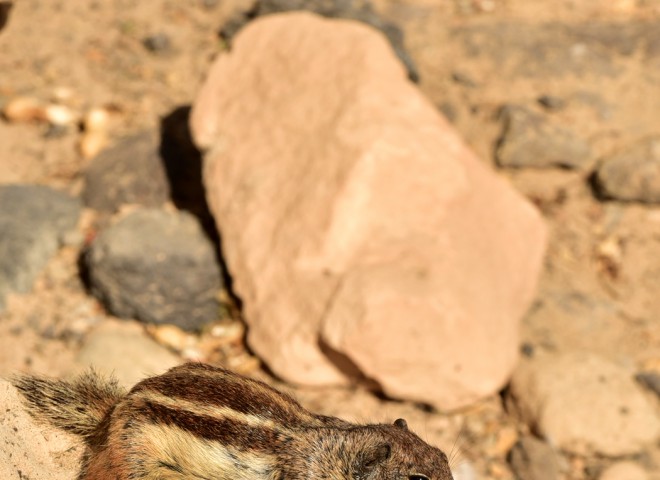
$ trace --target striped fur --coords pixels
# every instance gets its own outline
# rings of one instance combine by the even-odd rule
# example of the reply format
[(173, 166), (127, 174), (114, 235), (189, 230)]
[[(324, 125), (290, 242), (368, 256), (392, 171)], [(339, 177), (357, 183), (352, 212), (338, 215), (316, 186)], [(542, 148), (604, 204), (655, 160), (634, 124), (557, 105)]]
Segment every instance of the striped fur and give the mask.
[(452, 480), (445, 454), (422, 441), (400, 419), (393, 425), (355, 425), (336, 418), (312, 414), (292, 398), (261, 382), (249, 379), (225, 370), (202, 364), (190, 363), (172, 369), (162, 375), (143, 380), (127, 393), (91, 372), (71, 382), (31, 377), (18, 377), (13, 383), (23, 395), (29, 411), (36, 417), (83, 436), (90, 447), (80, 480), (181, 480), (185, 479), (226, 480), (404, 480), (421, 476), (433, 480)]

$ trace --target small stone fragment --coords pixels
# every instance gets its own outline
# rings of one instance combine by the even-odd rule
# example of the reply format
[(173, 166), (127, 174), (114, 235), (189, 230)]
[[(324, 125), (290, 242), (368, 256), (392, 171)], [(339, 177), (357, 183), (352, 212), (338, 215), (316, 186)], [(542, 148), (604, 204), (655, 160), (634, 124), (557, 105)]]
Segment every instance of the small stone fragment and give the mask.
[(503, 456), (510, 451), (518, 439), (518, 432), (512, 427), (502, 427), (499, 431), (495, 442), (486, 450), (490, 457), (499, 457)]
[(81, 211), (81, 206), (79, 201), (63, 193), (44, 186), (30, 185), (1, 185), (0, 190), (0, 308), (6, 294), (11, 291), (25, 292), (30, 289), (35, 278), (58, 248), (64, 241), (67, 234), (74, 230)]
[(34, 97), (17, 97), (8, 101), (3, 110), (3, 115), (9, 122), (20, 122), (43, 121), (45, 118), (44, 104)]
[(144, 46), (150, 51), (154, 53), (163, 53), (169, 51), (171, 48), (171, 42), (170, 38), (167, 34), (160, 32), (146, 37), (143, 41)]
[(110, 112), (105, 108), (95, 107), (86, 112), (83, 118), (83, 128), (85, 132), (95, 132), (100, 131), (107, 132), (110, 118)]
[(83, 132), (79, 144), (79, 150), (84, 159), (90, 159), (96, 157), (107, 145), (109, 140), (108, 135), (110, 120), (110, 113), (107, 108), (95, 107), (84, 113), (82, 120)]
[(74, 91), (70, 88), (65, 86), (58, 86), (53, 88), (51, 95), (51, 100), (57, 104), (64, 105), (69, 105), (73, 103), (76, 98)]
[[(83, 200), (87, 206), (106, 213), (117, 212), (122, 205), (131, 204), (153, 207), (162, 205), (169, 199), (170, 191), (166, 173), (159, 151), (159, 138), (151, 132), (141, 132), (118, 142), (111, 148), (104, 151), (93, 160), (85, 172), (85, 185), (83, 193)], [(104, 135), (93, 130), (90, 135)]]
[(528, 167), (535, 168), (562, 167), (567, 168), (583, 168), (591, 162), (591, 151), (589, 145), (567, 128), (552, 124), (543, 116), (520, 106), (508, 106), (503, 109), (502, 114), (504, 126), (503, 133), (496, 151), (496, 159), (498, 164), (503, 167), (522, 168)]
[(660, 203), (660, 136), (655, 136), (638, 142), (604, 159), (596, 171), (595, 180), (598, 191), (603, 197), (623, 201), (635, 201), (649, 203)]
[(103, 301), (111, 313), (124, 318), (136, 318), (149, 323), (171, 323), (188, 330), (197, 329), (217, 318), (219, 313), (217, 294), (221, 287), (221, 273), (214, 246), (202, 230), (196, 218), (185, 212), (172, 213), (154, 209), (137, 209), (98, 235), (86, 257), (93, 292)]
[(613, 237), (608, 237), (597, 245), (595, 255), (601, 271), (611, 278), (616, 279), (619, 275), (622, 263), (623, 254), (620, 239)]
[(646, 395), (640, 389), (628, 371), (599, 356), (585, 353), (567, 353), (559, 355), (540, 355), (519, 365), (511, 380), (510, 393), (524, 420), (552, 444), (565, 451), (580, 455), (594, 453), (606, 456), (620, 456), (638, 453), (660, 437), (660, 420)]
[(519, 480), (556, 480), (560, 478), (560, 466), (556, 453), (550, 445), (532, 436), (525, 436), (515, 445), (511, 451), (509, 460), (511, 467)]
[(195, 337), (190, 333), (184, 331), (175, 325), (167, 324), (161, 325), (153, 325), (149, 326), (148, 331), (158, 343), (179, 352), (194, 345), (196, 341)]
[(563, 98), (552, 95), (541, 95), (537, 100), (539, 104), (548, 110), (559, 110), (565, 107), (566, 102)]
[(44, 112), (45, 119), (52, 125), (61, 126), (68, 126), (72, 125), (78, 121), (78, 116), (68, 106), (52, 104), (45, 107)]
[(91, 159), (99, 155), (107, 145), (109, 140), (107, 134), (102, 131), (94, 131), (90, 132), (84, 132), (80, 139), (78, 147), (81, 155), (84, 159)]

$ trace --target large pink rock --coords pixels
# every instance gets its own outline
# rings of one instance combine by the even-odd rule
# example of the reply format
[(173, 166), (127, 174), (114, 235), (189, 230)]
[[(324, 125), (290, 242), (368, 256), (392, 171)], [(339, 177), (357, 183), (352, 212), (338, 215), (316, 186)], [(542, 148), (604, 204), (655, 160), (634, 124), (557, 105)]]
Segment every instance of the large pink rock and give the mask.
[(249, 326), (249, 344), (277, 374), (290, 381), (306, 384), (325, 384), (345, 381), (346, 375), (363, 375), (377, 381), (389, 395), (423, 401), (451, 410), (497, 391), (506, 382), (517, 360), (518, 322), (533, 296), (545, 243), (545, 227), (533, 207), (478, 160), (424, 96), (406, 78), (405, 72), (381, 34), (356, 22), (323, 19), (308, 13), (288, 13), (255, 20), (239, 34), (230, 53), (219, 56), (193, 107), (191, 124), (195, 141), (206, 152), (204, 176), (209, 202), (222, 235), (224, 254)]

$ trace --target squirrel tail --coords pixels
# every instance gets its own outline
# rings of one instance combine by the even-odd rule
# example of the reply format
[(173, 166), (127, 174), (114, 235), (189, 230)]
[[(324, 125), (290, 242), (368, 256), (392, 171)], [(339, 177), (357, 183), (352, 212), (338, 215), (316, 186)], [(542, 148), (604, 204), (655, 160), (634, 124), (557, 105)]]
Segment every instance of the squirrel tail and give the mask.
[(89, 370), (70, 381), (53, 379), (36, 376), (16, 376), (10, 380), (22, 396), (28, 412), (37, 420), (44, 420), (59, 428), (83, 437), (88, 441), (93, 437), (103, 419), (114, 406), (127, 394), (114, 378), (106, 379), (93, 370)]

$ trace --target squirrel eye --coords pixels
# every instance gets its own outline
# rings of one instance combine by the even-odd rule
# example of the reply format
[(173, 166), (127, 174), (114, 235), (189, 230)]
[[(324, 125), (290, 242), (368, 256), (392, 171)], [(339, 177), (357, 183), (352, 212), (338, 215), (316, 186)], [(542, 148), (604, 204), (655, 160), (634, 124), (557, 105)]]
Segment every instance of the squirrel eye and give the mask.
[(429, 478), (424, 475), (418, 474), (408, 475), (408, 480), (429, 480)]

